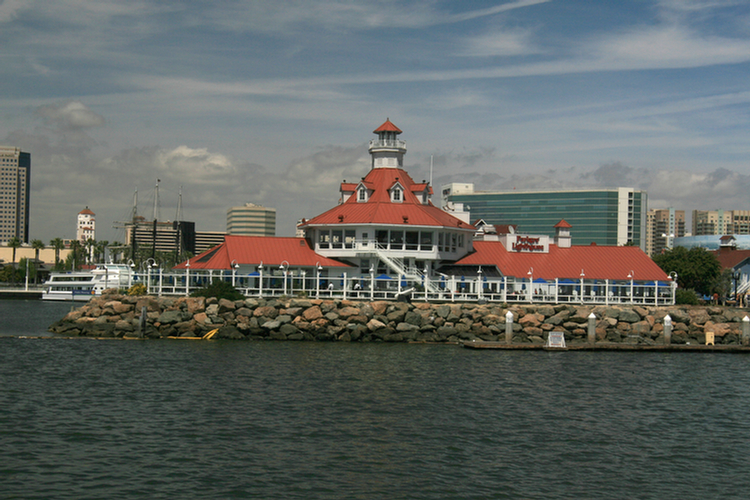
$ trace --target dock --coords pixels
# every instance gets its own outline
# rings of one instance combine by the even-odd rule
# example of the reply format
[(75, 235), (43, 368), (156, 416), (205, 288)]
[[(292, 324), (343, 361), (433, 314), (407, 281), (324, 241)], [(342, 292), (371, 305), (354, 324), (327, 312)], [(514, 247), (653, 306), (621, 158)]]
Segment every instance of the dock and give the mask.
[(467, 348), (476, 349), (503, 350), (536, 350), (559, 351), (644, 351), (667, 352), (710, 352), (733, 353), (750, 353), (750, 346), (735, 344), (723, 345), (679, 344), (637, 344), (602, 342), (592, 344), (588, 343), (569, 343), (564, 347), (552, 347), (539, 343), (511, 344), (495, 341), (463, 341), (462, 345)]

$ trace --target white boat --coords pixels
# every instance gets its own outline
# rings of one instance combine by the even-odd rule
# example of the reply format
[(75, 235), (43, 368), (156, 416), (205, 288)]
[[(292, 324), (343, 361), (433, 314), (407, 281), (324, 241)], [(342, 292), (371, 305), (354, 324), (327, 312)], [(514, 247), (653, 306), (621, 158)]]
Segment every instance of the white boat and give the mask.
[(52, 272), (48, 280), (44, 283), (45, 287), (42, 296), (43, 300), (87, 301), (93, 297), (101, 295), (104, 290), (112, 288), (127, 288), (138, 282), (138, 277), (127, 264), (98, 264), (96, 268), (88, 271), (64, 272)]

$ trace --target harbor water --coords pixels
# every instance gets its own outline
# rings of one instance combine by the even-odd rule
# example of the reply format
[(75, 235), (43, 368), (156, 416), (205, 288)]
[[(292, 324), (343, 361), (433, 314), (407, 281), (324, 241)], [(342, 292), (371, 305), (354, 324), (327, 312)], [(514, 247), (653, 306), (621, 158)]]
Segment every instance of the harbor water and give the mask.
[(501, 499), (748, 498), (750, 494), (750, 358), (743, 354), (604, 352), (486, 351), (443, 345), (161, 340), (66, 339), (50, 337), (45, 328), (71, 308), (69, 304), (48, 304), (35, 301), (0, 301), (0, 498), (37, 499), (193, 499)]

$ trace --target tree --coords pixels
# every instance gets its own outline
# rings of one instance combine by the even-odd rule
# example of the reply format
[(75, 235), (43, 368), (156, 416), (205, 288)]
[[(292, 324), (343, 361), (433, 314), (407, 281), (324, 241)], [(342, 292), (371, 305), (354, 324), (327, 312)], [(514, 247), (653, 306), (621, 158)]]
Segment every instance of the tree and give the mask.
[(69, 264), (72, 271), (76, 271), (80, 263), (81, 243), (77, 240), (72, 240), (70, 245), (71, 253), (66, 260), (66, 269)]
[(59, 237), (51, 240), (50, 244), (55, 250), (55, 269), (59, 268), (60, 255), (60, 251), (65, 247), (64, 241)]
[[(15, 270), (16, 249), (21, 246), (21, 242), (19, 238), (14, 236), (7, 242), (7, 246), (12, 248), (12, 265)], [(15, 273), (13, 273), (11, 278), (15, 278)], [(12, 280), (15, 282), (15, 279)]]
[(667, 273), (674, 271), (678, 274), (678, 286), (688, 289), (692, 289), (703, 295), (709, 295), (715, 292), (719, 293), (719, 279), (722, 273), (722, 268), (715, 255), (703, 248), (697, 247), (689, 249), (682, 247), (675, 247), (653, 257), (654, 262)]
[(37, 271), (39, 263), (39, 256), (40, 250), (44, 249), (45, 245), (43, 241), (38, 239), (34, 239), (31, 243), (32, 248), (35, 250), (35, 255), (34, 272), (35, 282), (38, 275)]

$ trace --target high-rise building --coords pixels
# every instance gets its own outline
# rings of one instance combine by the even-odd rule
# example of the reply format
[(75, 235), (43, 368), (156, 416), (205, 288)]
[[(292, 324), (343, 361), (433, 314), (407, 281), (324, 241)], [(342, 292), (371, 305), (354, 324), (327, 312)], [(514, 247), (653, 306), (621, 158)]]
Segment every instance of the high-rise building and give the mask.
[(77, 225), (76, 238), (81, 244), (85, 244), (88, 239), (95, 240), (95, 213), (86, 206), (85, 209), (78, 213), (77, 220)]
[(276, 222), (276, 208), (268, 208), (251, 203), (247, 203), (244, 205), (230, 208), (227, 212), (227, 234), (234, 235), (263, 236), (275, 236)]
[(225, 233), (219, 232), (200, 232), (195, 230), (195, 222), (185, 221), (176, 222), (168, 221), (148, 221), (142, 217), (137, 217), (135, 221), (124, 224), (126, 235), (126, 244), (137, 249), (149, 248), (159, 252), (182, 254), (184, 252), (188, 252), (194, 255), (224, 242)]
[(572, 245), (587, 245), (593, 243), (601, 245), (634, 245), (645, 249), (646, 233), (647, 192), (628, 188), (566, 190), (552, 191), (520, 191), (502, 192), (474, 191), (474, 184), (449, 184), (442, 187), (442, 206), (457, 217), (468, 213), (471, 221), (482, 220), (489, 224), (512, 224), (517, 226), (519, 232), (554, 236), (553, 227), (562, 219), (576, 228)]
[(720, 210), (710, 211), (694, 210), (692, 224), (693, 236), (712, 235), (727, 235), (731, 234), (744, 235), (750, 234), (750, 211), (744, 210)]
[(29, 242), (30, 178), (30, 153), (22, 152), (19, 148), (9, 147), (0, 147), (0, 241), (8, 241), (15, 236), (25, 243)]
[(676, 210), (673, 208), (666, 209), (653, 209), (648, 211), (647, 218), (647, 227), (646, 252), (649, 256), (658, 255), (666, 248), (673, 248), (674, 238), (685, 236), (685, 214), (684, 210)]

